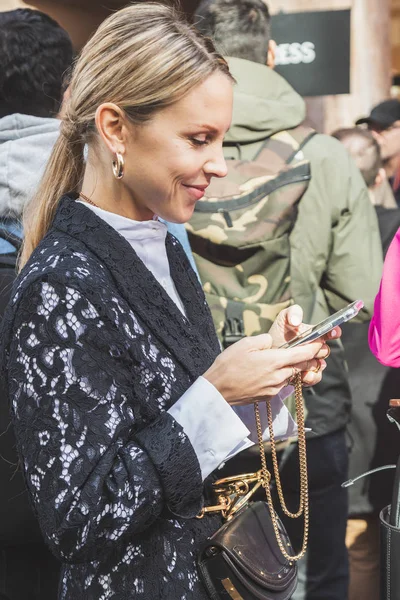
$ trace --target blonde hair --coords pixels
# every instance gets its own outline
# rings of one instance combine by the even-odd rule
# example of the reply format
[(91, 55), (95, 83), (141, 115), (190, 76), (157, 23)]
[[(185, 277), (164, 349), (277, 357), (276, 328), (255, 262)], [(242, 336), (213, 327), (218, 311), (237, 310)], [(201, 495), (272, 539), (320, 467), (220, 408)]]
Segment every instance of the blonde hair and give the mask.
[(46, 234), (53, 220), (60, 198), (67, 192), (79, 193), (85, 167), (84, 158), (84, 145), (92, 142), (96, 134), (94, 120), (97, 107), (105, 102), (113, 102), (123, 109), (133, 123), (142, 124), (151, 119), (154, 113), (174, 103), (217, 70), (231, 77), (226, 61), (215, 50), (211, 41), (203, 37), (173, 8), (157, 3), (150, 2), (131, 5), (113, 14), (104, 21), (83, 49), (74, 68), (69, 90), (69, 96), (61, 126), (61, 133), (54, 147), (39, 187), (24, 213), (24, 243), (20, 258), (20, 269), (26, 262), (35, 248)]

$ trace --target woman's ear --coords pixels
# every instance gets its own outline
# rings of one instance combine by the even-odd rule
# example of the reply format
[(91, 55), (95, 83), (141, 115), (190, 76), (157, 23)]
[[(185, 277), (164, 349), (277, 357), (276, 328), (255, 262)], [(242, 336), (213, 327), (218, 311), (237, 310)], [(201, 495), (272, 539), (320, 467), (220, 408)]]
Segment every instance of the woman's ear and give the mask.
[(273, 70), (275, 66), (276, 54), (276, 49), (277, 45), (275, 41), (270, 39), (268, 47), (267, 64), (268, 68), (269, 67)]
[(96, 127), (102, 139), (112, 154), (116, 154), (117, 152), (123, 155), (125, 151), (125, 145), (126, 129), (125, 124), (126, 118), (124, 112), (115, 103), (104, 103), (99, 106), (96, 111), (95, 120)]

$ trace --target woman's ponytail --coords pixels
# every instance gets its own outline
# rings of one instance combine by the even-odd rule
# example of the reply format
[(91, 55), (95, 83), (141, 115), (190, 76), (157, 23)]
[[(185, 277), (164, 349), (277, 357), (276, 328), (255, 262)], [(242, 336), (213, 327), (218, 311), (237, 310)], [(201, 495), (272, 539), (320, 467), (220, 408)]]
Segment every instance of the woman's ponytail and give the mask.
[(36, 247), (48, 231), (54, 218), (58, 203), (63, 195), (68, 192), (79, 192), (84, 172), (84, 148), (85, 142), (82, 136), (71, 127), (69, 121), (63, 121), (60, 134), (55, 144), (39, 186), (32, 199), (25, 208), (23, 216), (24, 234), (24, 240), (19, 259), (19, 271), (23, 267)]

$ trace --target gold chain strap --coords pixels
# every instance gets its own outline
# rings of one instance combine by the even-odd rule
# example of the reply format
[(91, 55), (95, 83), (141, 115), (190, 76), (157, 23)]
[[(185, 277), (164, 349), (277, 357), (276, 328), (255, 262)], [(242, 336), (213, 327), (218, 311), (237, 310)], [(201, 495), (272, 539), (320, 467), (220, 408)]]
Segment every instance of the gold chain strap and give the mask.
[(225, 519), (229, 520), (248, 503), (255, 492), (262, 486), (265, 490), (268, 506), (275, 535), (282, 555), (291, 563), (298, 560), (304, 556), (307, 547), (309, 527), (309, 511), (306, 449), (304, 403), (302, 393), (301, 373), (294, 377), (296, 411), (297, 415), (299, 463), (300, 467), (300, 495), (299, 508), (296, 513), (289, 512), (284, 499), (280, 477), (274, 433), (271, 404), (267, 400), (266, 407), (270, 437), (271, 453), (276, 486), (280, 504), (284, 513), (291, 518), (298, 518), (304, 515), (304, 531), (302, 548), (297, 555), (290, 555), (287, 551), (280, 532), (276, 513), (274, 509), (270, 486), (271, 476), (268, 470), (263, 442), (263, 434), (258, 403), (254, 403), (254, 407), (261, 463), (261, 470), (255, 473), (244, 474), (228, 477), (214, 482), (213, 486), (218, 503), (212, 506), (204, 507), (196, 518), (202, 519), (208, 513), (220, 512)]
[(295, 400), (297, 417), (298, 433), (298, 444), (300, 471), (300, 497), (299, 508), (296, 513), (291, 513), (287, 508), (283, 494), (276, 451), (276, 445), (273, 431), (272, 412), (271, 406), (269, 401), (266, 402), (268, 422), (270, 436), (271, 454), (276, 486), (281, 507), (284, 513), (291, 518), (298, 518), (304, 513), (304, 531), (302, 549), (297, 555), (293, 556), (287, 552), (280, 533), (276, 514), (274, 508), (269, 484), (270, 480), (270, 474), (267, 467), (265, 452), (263, 442), (263, 434), (258, 403), (254, 403), (254, 407), (261, 462), (262, 484), (266, 493), (267, 501), (276, 538), (280, 549), (283, 555), (289, 562), (294, 560), (296, 561), (303, 557), (307, 548), (309, 525), (308, 480), (307, 471), (306, 443), (305, 438), (305, 426), (304, 403), (302, 393), (302, 386), (301, 375), (300, 373), (295, 376)]

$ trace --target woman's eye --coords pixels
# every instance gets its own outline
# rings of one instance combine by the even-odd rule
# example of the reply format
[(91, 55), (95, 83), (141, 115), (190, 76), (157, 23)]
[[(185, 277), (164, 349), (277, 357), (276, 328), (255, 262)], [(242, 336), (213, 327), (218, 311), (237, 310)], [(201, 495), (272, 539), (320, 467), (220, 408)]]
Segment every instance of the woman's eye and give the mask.
[(202, 146), (208, 144), (208, 140), (206, 139), (201, 139), (193, 137), (189, 140), (196, 146)]

